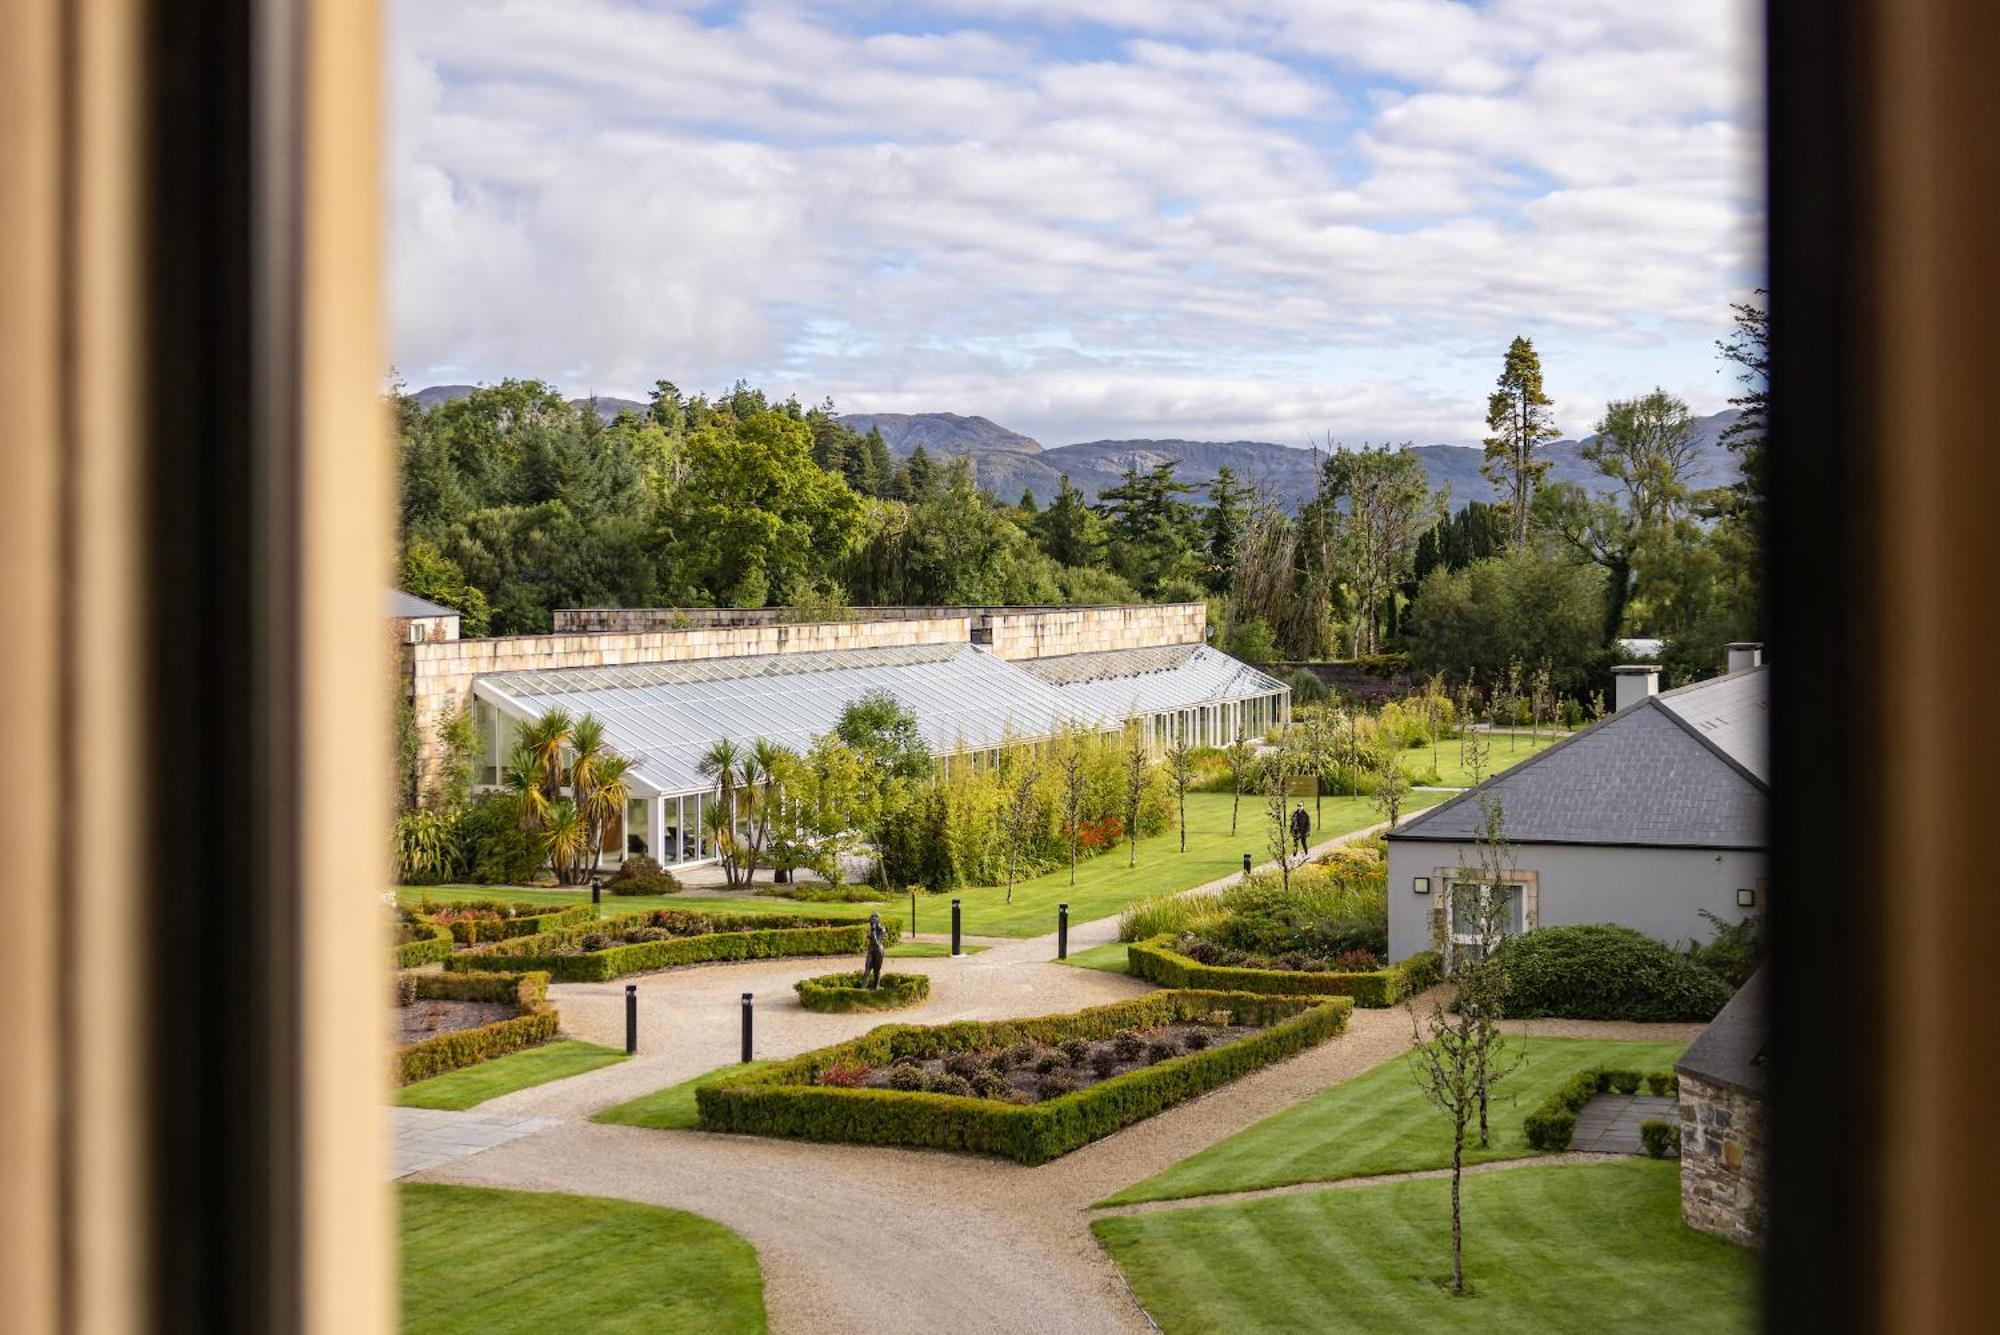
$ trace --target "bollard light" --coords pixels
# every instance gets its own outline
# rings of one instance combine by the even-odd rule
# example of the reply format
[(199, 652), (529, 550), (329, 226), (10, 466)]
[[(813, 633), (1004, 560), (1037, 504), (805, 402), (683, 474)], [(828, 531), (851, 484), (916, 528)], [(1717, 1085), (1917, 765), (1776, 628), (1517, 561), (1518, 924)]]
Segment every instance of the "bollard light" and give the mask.
[(913, 938), (917, 935), (917, 895), (913, 889), (910, 896), (911, 934)]
[(951, 906), (951, 955), (956, 958), (962, 954), (961, 935), (961, 899), (953, 898)]
[(625, 1050), (628, 1056), (636, 1054), (637, 1046), (637, 1026), (638, 1004), (636, 984), (627, 983), (625, 990), (626, 1033)]
[(1069, 905), (1066, 902), (1059, 904), (1058, 927), (1058, 960), (1067, 959), (1067, 947), (1069, 923)]
[(752, 1061), (753, 1043), (753, 994), (745, 991), (741, 996), (741, 1062), (746, 1064)]
[(592, 905), (596, 906), (601, 904), (601, 876), (593, 874), (591, 882)]

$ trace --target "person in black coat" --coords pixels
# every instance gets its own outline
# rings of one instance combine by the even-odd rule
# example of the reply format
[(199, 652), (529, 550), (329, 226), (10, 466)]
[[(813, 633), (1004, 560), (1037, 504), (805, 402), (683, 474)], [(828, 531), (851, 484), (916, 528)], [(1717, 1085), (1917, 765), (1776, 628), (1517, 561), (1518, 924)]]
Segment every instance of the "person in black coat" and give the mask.
[(1297, 804), (1290, 820), (1290, 830), (1293, 838), (1294, 852), (1304, 855), (1308, 850), (1311, 819), (1301, 803)]

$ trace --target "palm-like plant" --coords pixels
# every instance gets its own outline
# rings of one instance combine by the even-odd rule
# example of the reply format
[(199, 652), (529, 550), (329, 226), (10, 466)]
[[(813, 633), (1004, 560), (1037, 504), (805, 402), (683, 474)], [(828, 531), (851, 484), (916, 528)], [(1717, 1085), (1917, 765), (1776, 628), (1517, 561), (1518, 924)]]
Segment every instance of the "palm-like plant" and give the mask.
[(593, 763), (588, 789), (578, 788), (578, 802), (590, 833), (588, 867), (593, 869), (601, 861), (605, 834), (622, 815), (629, 800), (629, 787), (626, 777), (631, 764), (625, 757), (605, 752)]
[(546, 820), (551, 799), (542, 786), (540, 765), (531, 749), (522, 745), (514, 751), (503, 777), (504, 786), (513, 797), (518, 808), (521, 828), (531, 831), (540, 830)]
[(537, 785), (552, 802), (560, 792), (565, 782), (564, 752), (569, 743), (573, 722), (567, 710), (557, 707), (549, 710), (538, 719), (520, 725), (517, 732), (517, 752), (524, 748), (532, 758)]
[(560, 881), (569, 878), (588, 852), (589, 836), (586, 820), (574, 801), (564, 796), (552, 803), (541, 834), (543, 847)]
[(698, 772), (719, 786), (718, 806), (706, 818), (724, 872), (726, 884), (734, 888), (738, 883), (737, 842), (734, 835), (735, 798), (746, 761), (754, 764), (743, 748), (727, 737), (715, 741), (697, 764)]

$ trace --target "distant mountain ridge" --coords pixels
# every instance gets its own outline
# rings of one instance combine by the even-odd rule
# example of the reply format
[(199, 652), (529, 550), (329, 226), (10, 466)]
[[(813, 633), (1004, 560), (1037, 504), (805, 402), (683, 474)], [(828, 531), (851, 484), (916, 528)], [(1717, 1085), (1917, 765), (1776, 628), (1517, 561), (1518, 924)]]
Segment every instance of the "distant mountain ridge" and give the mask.
[[(650, 405), (641, 401), (605, 396), (590, 396), (568, 400), (571, 407), (580, 407), (594, 401), (599, 417), (608, 423), (625, 411), (643, 415)], [(427, 411), (443, 403), (465, 397), (480, 387), (468, 384), (430, 385), (408, 395), (422, 408)]]
[(909, 454), (921, 443), (930, 451), (952, 454), (994, 450), (1036, 455), (1044, 449), (1038, 441), (1005, 428), (984, 417), (940, 412), (913, 414), (890, 413), (841, 415), (835, 420), (862, 435), (878, 428), (893, 454)]

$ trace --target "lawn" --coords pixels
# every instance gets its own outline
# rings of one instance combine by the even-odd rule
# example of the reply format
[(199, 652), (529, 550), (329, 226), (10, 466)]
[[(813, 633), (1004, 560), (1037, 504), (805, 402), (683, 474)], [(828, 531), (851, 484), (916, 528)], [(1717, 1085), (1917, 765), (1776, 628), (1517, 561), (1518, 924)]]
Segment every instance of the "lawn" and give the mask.
[(767, 1329), (759, 1264), (753, 1247), (734, 1232), (691, 1213), (603, 1198), (435, 1185), (405, 1185), (399, 1189), (401, 1329), (426, 1335), (528, 1335), (571, 1330), (613, 1335), (668, 1330), (757, 1333)]
[[(1470, 787), (1475, 780), (1461, 759), (1459, 740), (1441, 738), (1434, 751), (1429, 745), (1405, 750), (1400, 757), (1403, 767), (1411, 776), (1428, 775), (1435, 764), (1439, 785), (1451, 787)], [(1544, 730), (1537, 736), (1526, 730), (1490, 733), (1486, 774), (1488, 778), (1571, 736), (1567, 731)]]
[(695, 1093), (698, 1088), (718, 1079), (767, 1066), (768, 1060), (726, 1066), (604, 1110), (591, 1117), (594, 1122), (648, 1127), (654, 1129), (693, 1130), (699, 1121)]
[[(888, 958), (949, 958), (951, 954), (949, 941), (917, 941), (903, 940), (888, 948), (885, 953)], [(968, 956), (986, 951), (987, 946), (962, 943), (962, 953)]]
[(1385, 1333), (1446, 1331), (1509, 1332), (1748, 1332), (1757, 1328), (1757, 1256), (1686, 1226), (1680, 1218), (1677, 1163), (1634, 1158), (1599, 1164), (1537, 1166), (1467, 1178), (1464, 1185), (1465, 1261), (1472, 1297), (1449, 1295), (1449, 1181), (1434, 1179), (1313, 1192), (1098, 1220), (1093, 1225), (1147, 1311), (1168, 1335), (1312, 1331)]
[[(1117, 915), (1128, 903), (1154, 894), (1192, 888), (1240, 871), (1245, 851), (1260, 863), (1271, 856), (1259, 801), (1245, 798), (1236, 835), (1229, 835), (1231, 795), (1200, 793), (1188, 795), (1188, 851), (1181, 853), (1179, 830), (1140, 840), (1136, 865), (1129, 865), (1125, 846), (1079, 863), (1076, 885), (1070, 885), (1068, 867), (1016, 883), (1010, 905), (1004, 887), (969, 887), (948, 895), (917, 895), (917, 930), (926, 935), (949, 936), (951, 898), (961, 899), (963, 935), (1030, 938), (1056, 931), (1058, 903), (1070, 903), (1072, 924)], [(665, 907), (743, 913), (791, 913), (822, 917), (863, 919), (878, 910), (910, 929), (910, 897), (904, 894), (881, 904), (805, 903), (773, 898), (623, 897), (604, 896), (601, 911), (606, 915)], [(572, 905), (588, 891), (518, 890), (507, 887), (399, 887), (400, 900), (413, 906), (426, 894), (437, 900), (495, 898)], [(1314, 843), (1378, 823), (1382, 818), (1368, 797), (1326, 797)], [(1448, 793), (1411, 793), (1403, 811), (1408, 815), (1444, 799)]]
[(564, 1040), (513, 1053), (399, 1088), (396, 1101), (399, 1106), (452, 1110), (465, 1110), (500, 1095), (562, 1079), (625, 1060), (624, 1052), (582, 1041)]
[(1121, 942), (1112, 942), (1079, 951), (1072, 951), (1066, 960), (1058, 961), (1073, 966), (1117, 973), (1128, 973), (1128, 944)]
[[(1449, 1122), (1419, 1093), (1406, 1058), (1398, 1058), (1278, 1113), (1111, 1197), (1106, 1204), (1168, 1199), (1450, 1166)], [(1468, 1163), (1533, 1155), (1521, 1129), (1524, 1117), (1571, 1075), (1583, 1069), (1607, 1065), (1649, 1071), (1670, 1069), (1686, 1046), (1682, 1043), (1563, 1039), (1512, 1039), (1507, 1056), (1525, 1055), (1527, 1061), (1496, 1086), (1490, 1119), (1491, 1143), (1485, 1150), (1467, 1147)]]

